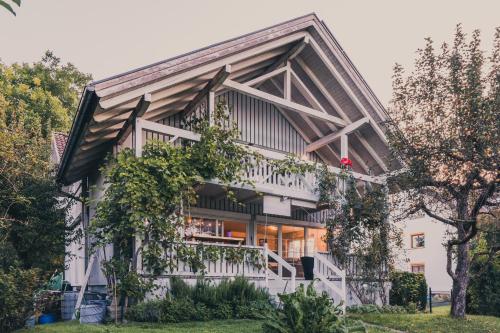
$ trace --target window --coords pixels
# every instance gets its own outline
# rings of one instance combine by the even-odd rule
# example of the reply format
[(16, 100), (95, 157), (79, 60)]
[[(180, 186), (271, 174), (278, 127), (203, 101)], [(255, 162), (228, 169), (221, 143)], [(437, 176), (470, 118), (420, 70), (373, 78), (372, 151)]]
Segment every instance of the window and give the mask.
[(425, 237), (423, 233), (419, 233), (421, 234), (417, 234), (411, 235), (411, 248), (424, 248), (425, 246)]
[(414, 273), (420, 273), (424, 274), (425, 272), (425, 265), (421, 263), (417, 264), (412, 264), (411, 267), (411, 272)]
[(242, 222), (194, 217), (188, 217), (186, 221), (185, 235), (188, 240), (196, 240), (210, 242), (222, 242), (237, 243), (241, 245), (246, 243), (247, 233), (247, 223)]
[(312, 228), (308, 228), (307, 234), (307, 238), (308, 237), (306, 246), (308, 253), (308, 255), (312, 255), (315, 252), (327, 252), (326, 235), (326, 229), (322, 228), (320, 229)]

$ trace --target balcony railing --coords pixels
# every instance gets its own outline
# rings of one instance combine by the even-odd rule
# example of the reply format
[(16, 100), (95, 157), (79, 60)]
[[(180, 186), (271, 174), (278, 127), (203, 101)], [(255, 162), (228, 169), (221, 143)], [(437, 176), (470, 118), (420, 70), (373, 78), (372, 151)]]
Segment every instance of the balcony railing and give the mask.
[[(246, 177), (254, 183), (254, 186), (236, 184), (232, 184), (237, 188), (243, 188), (273, 195), (282, 196), (313, 202), (317, 202), (318, 196), (315, 190), (316, 186), (316, 177), (314, 173), (306, 173), (305, 175), (295, 174), (287, 174), (277, 173), (274, 166), (269, 162), (272, 160), (283, 160), (290, 156), (284, 153), (268, 149), (251, 146), (245, 146), (250, 150), (260, 154), (263, 158), (259, 162), (255, 161), (255, 166), (246, 171)], [(157, 133), (159, 138), (165, 141), (173, 143), (180, 138), (192, 141), (200, 141), (200, 135), (191, 131), (186, 130), (141, 119), (136, 119), (136, 130), (143, 131), (150, 133)], [(353, 177), (357, 180), (376, 183), (382, 183), (383, 180), (380, 178), (353, 172)], [(141, 155), (143, 144), (143, 139), (141, 134), (136, 137), (135, 147), (137, 154)], [(328, 166), (329, 170), (335, 173), (340, 173), (341, 169), (332, 166)], [(216, 179), (211, 183), (218, 183)]]

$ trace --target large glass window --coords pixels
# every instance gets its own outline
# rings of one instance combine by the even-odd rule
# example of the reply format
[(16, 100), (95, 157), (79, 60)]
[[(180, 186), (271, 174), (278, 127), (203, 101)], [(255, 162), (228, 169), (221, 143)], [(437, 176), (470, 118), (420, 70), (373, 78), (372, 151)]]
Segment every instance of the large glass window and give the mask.
[(245, 244), (246, 243), (247, 233), (247, 225), (246, 223), (231, 221), (222, 221), (222, 231), (223, 237), (237, 239), (239, 240), (241, 244)]
[(275, 225), (267, 225), (257, 224), (257, 240), (256, 244), (263, 247), (266, 242), (268, 244), (268, 248), (278, 254), (278, 227)]
[(215, 219), (193, 217), (186, 220), (185, 237), (189, 240), (196, 240), (206, 242), (212, 242), (241, 244), (246, 244), (247, 232), (247, 224), (243, 222), (221, 220)]
[(284, 259), (292, 261), (296, 260), (300, 260), (300, 257), (304, 256), (304, 242), (305, 236), (303, 227), (299, 227), (283, 225), (282, 228), (283, 239), (282, 250), (282, 255)]
[(308, 255), (313, 255), (313, 253), (318, 252), (327, 252), (326, 235), (326, 229), (322, 228), (321, 229), (317, 228), (308, 228), (307, 245), (307, 249)]

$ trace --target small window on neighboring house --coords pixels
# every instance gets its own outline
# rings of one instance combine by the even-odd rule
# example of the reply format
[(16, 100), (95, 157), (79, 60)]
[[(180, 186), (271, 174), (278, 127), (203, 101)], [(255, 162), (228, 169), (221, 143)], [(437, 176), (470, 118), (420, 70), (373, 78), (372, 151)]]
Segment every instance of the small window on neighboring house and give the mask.
[(425, 246), (425, 237), (423, 233), (419, 234), (417, 234), (411, 235), (411, 248), (424, 248)]
[(425, 272), (425, 265), (423, 264), (412, 264), (411, 267), (411, 272), (414, 273), (420, 273), (424, 274)]

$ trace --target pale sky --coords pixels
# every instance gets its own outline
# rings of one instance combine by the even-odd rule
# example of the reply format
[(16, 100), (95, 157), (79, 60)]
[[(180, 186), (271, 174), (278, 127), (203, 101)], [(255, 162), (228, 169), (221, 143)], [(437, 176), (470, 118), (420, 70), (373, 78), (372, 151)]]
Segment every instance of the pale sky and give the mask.
[(23, 0), (16, 17), (4, 10), (0, 10), (0, 58), (4, 63), (21, 62), (32, 62), (40, 59), (45, 50), (50, 49), (65, 62), (72, 62), (83, 72), (91, 73), (95, 79), (100, 79), (155, 62), (313, 12), (326, 22), (342, 46), (384, 105), (389, 101), (391, 94), (391, 76), (394, 63), (399, 62), (408, 68), (413, 62), (416, 49), (423, 46), (425, 37), (430, 36), (437, 42), (450, 41), (456, 24), (462, 22), (467, 33), (477, 28), (482, 31), (483, 48), (490, 51), (494, 28), (500, 25), (500, 0), (457, 0), (379, 1), (315, 0), (300, 1), (252, 0), (247, 1), (231, 0), (194, 1), (114, 0)]

